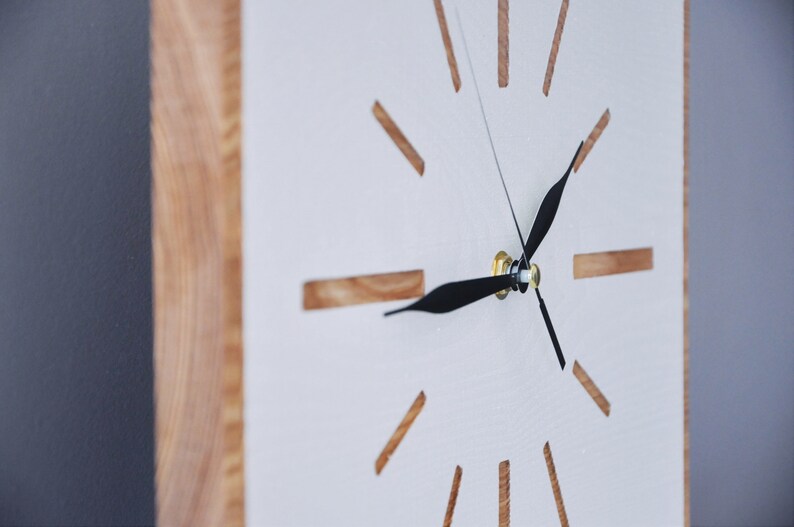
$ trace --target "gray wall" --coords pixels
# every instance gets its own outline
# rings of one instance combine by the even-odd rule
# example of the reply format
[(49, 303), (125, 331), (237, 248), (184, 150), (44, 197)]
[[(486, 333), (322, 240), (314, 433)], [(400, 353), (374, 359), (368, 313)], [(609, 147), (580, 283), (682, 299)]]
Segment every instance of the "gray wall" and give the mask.
[(148, 3), (141, 1), (0, 1), (0, 524), (137, 524), (153, 522), (153, 432), (148, 76)]
[[(148, 114), (148, 7), (146, 1), (0, 1), (0, 524), (151, 524), (154, 516)], [(794, 525), (794, 284), (789, 269), (794, 261), (794, 4), (786, 1), (692, 1), (690, 248), (691, 266), (691, 429), (692, 513), (694, 525)]]
[(692, 1), (690, 122), (691, 154), (690, 201), (690, 332), (691, 475), (692, 517), (694, 525), (794, 525), (794, 272), (794, 49), (794, 4), (790, 1), (734, 1), (706, 2)]

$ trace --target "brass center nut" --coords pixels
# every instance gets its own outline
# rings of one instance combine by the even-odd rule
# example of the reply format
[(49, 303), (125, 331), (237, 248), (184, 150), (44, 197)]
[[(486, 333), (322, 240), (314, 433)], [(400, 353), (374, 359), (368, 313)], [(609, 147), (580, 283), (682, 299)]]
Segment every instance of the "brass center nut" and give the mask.
[[(510, 271), (511, 266), (513, 262), (513, 258), (504, 251), (499, 251), (493, 259), (491, 270), (491, 275), (496, 276), (506, 274)], [(508, 289), (504, 289), (496, 293), (495, 295), (499, 300), (505, 299), (510, 291), (509, 287)]]

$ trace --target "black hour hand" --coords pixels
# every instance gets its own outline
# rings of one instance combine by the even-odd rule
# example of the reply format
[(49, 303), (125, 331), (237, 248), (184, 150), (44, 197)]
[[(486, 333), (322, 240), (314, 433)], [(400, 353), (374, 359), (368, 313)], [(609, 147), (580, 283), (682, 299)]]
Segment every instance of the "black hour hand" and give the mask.
[(510, 275), (499, 275), (482, 278), (444, 284), (438, 287), (417, 301), (403, 308), (387, 312), (385, 316), (391, 315), (406, 311), (421, 311), (431, 313), (446, 313), (460, 308), (496, 293), (501, 290), (511, 288), (515, 283), (515, 278)]

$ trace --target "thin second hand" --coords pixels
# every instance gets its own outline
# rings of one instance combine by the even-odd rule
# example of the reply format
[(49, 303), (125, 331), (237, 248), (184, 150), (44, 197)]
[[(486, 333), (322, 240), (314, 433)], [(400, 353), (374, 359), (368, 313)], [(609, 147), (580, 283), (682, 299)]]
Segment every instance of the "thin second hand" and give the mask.
[(462, 38), (463, 39), (464, 49), (474, 84), (482, 117), (484, 122), (487, 134), (499, 177), (504, 191), (519, 238), (519, 245), (522, 249), (522, 253), (527, 266), (530, 264), (529, 260), (524, 249), (524, 239), (519, 226), (502, 172), (491, 134), (476, 77), (470, 55), (458, 8), (455, 9), (456, 16)]

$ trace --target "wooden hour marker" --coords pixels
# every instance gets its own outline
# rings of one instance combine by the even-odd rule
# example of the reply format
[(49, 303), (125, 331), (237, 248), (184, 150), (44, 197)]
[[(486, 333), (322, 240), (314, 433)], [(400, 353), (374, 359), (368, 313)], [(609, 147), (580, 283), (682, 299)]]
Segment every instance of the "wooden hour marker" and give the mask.
[(580, 279), (608, 275), (641, 271), (653, 269), (653, 248), (641, 248), (636, 249), (574, 255), (573, 265), (574, 269), (574, 279)]
[(498, 83), (499, 87), (507, 87), (509, 80), (509, 0), (498, 0)]
[(499, 527), (510, 527), (510, 463), (508, 459), (499, 463)]
[(586, 140), (576, 161), (574, 167), (574, 172), (577, 172), (581, 165), (608, 124), (610, 120), (610, 113), (609, 109), (606, 109)]
[(312, 310), (368, 303), (410, 299), (424, 296), (424, 275), (422, 270), (410, 271), (306, 282), (303, 287), (303, 310)]
[(379, 475), (387, 463), (394, 452), (401, 442), (416, 418), (422, 410), (426, 400), (425, 393), (421, 391), (415, 400), (380, 454), (375, 463), (375, 470), (377, 475)]
[(554, 495), (560, 521), (561, 527), (569, 527), (569, 525), (562, 496), (560, 490), (559, 484), (549, 442), (546, 442), (544, 446), (544, 455), (551, 484)]
[(423, 160), (404, 135), (379, 102), (377, 100), (372, 107), (372, 111), (374, 115), (389, 136), (419, 174), (423, 175), (425, 165)]
[(450, 70), (453, 84), (455, 91), (458, 92), (461, 86), (461, 82), (459, 74), (457, 62), (454, 53), (443, 6), (441, 0), (434, 0), (435, 9), (437, 16)]
[(543, 87), (543, 91), (544, 95), (548, 96), (559, 48), (560, 43), (568, 10), (569, 0), (562, 0), (556, 28), (548, 61)]
[(454, 474), (447, 508), (443, 524), (443, 527), (451, 527), (454, 511), (456, 504), (462, 476), (462, 467), (457, 466)]
[(576, 360), (573, 369), (573, 373), (590, 396), (597, 405), (606, 416), (610, 415), (611, 406), (609, 402), (605, 397), (601, 391), (595, 384), (589, 376)]

